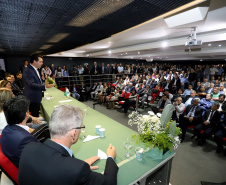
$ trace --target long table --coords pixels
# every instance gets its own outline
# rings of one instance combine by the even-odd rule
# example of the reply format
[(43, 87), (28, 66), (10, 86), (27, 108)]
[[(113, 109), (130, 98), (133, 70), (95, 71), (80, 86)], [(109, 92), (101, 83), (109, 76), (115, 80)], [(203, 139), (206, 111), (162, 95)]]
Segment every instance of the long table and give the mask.
[[(155, 182), (155, 184), (161, 184), (168, 185), (170, 175), (171, 163), (175, 153), (171, 153), (163, 157), (163, 159), (157, 160), (153, 160), (144, 154), (142, 161), (137, 161), (135, 157), (135, 148), (139, 146), (133, 141), (133, 146), (130, 150), (131, 156), (128, 160), (125, 156), (126, 150), (123, 145), (123, 143), (127, 138), (131, 138), (132, 134), (137, 134), (136, 132), (121, 124), (110, 118), (95, 110), (88, 106), (87, 114), (84, 118), (83, 123), (86, 127), (85, 135), (89, 135), (96, 136), (95, 130), (95, 126), (98, 125), (106, 129), (104, 138), (100, 138), (90, 141), (83, 143), (81, 136), (78, 141), (78, 142), (71, 147), (75, 156), (80, 159), (83, 160), (97, 155), (99, 149), (106, 152), (109, 144), (110, 143), (116, 147), (117, 155), (115, 161), (119, 167), (119, 170), (117, 178), (117, 185), (123, 185), (134, 184), (138, 181), (140, 181), (140, 184), (146, 184), (146, 181), (151, 182)], [(43, 97), (42, 104), (42, 113), (46, 121), (49, 122), (50, 117), (55, 106), (62, 104), (66, 104), (78, 106), (83, 110), (87, 106), (71, 97), (67, 99), (72, 101), (60, 103), (59, 101), (65, 101), (64, 92), (52, 87), (45, 92), (45, 97), (52, 97), (51, 101)], [(94, 171), (98, 172), (103, 173), (105, 168), (105, 160), (99, 160), (94, 164), (99, 166), (99, 169)]]

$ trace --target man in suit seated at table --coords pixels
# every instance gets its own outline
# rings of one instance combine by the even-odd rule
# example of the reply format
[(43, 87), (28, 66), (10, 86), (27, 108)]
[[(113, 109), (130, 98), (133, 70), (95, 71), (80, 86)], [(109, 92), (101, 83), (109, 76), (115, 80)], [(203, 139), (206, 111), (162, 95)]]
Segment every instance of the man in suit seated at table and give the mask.
[[(202, 144), (206, 143), (206, 139), (217, 127), (220, 123), (221, 114), (216, 110), (219, 108), (219, 104), (220, 103), (216, 102), (212, 105), (211, 109), (207, 110), (204, 114), (202, 118), (203, 121), (204, 122), (197, 125), (194, 130), (194, 136), (192, 138), (195, 136), (197, 136), (198, 145), (202, 145)], [(204, 134), (202, 136), (200, 133), (201, 130), (204, 130)]]
[[(118, 168), (114, 160), (116, 153), (115, 147), (110, 144), (107, 150), (107, 159), (104, 174), (102, 174), (91, 171), (93, 169), (97, 169), (97, 166), (90, 166), (96, 161), (101, 158), (97, 157), (93, 157), (84, 161), (75, 158), (70, 147), (77, 142), (82, 128), (84, 128), (83, 121), (83, 114), (81, 109), (75, 106), (69, 105), (61, 105), (55, 108), (51, 116), (49, 125), (50, 129), (51, 139), (46, 140), (43, 144), (39, 143), (29, 143), (24, 149), (21, 158), (19, 168), (19, 174), (18, 178), (19, 184), (26, 185), (76, 185), (76, 184), (80, 185), (84, 184), (89, 185), (117, 185), (117, 176)], [(89, 148), (87, 148), (87, 152), (89, 152)]]
[(203, 108), (198, 105), (200, 101), (200, 99), (198, 98), (194, 98), (192, 104), (193, 105), (188, 105), (186, 109), (182, 115), (180, 115), (179, 120), (179, 127), (180, 127), (182, 131), (181, 141), (182, 143), (185, 138), (186, 133), (187, 129), (187, 126), (195, 126), (201, 122), (202, 120), (202, 116)]
[(26, 127), (26, 123), (29, 117), (30, 117), (29, 112), (29, 100), (27, 100), (24, 96), (20, 95), (5, 102), (3, 106), (3, 109), (8, 125), (3, 129), (1, 137), (1, 147), (2, 151), (7, 158), (14, 164), (18, 167), (21, 154), (22, 150), (23, 150), (24, 146), (31, 142), (38, 142), (38, 140), (29, 132), (31, 131), (27, 125)]

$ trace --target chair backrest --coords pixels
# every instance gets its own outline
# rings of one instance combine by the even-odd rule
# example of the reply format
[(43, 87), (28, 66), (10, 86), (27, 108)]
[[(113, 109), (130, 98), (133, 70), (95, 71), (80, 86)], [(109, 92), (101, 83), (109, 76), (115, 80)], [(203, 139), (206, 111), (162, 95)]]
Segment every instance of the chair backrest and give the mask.
[(128, 99), (130, 97), (131, 93), (127, 92), (124, 98), (124, 99)]
[(61, 87), (60, 89), (61, 91), (65, 91), (67, 89), (65, 87)]
[(122, 91), (122, 97), (126, 96), (125, 95), (125, 91)]
[(4, 155), (1, 149), (1, 145), (0, 147), (0, 167), (2, 171), (6, 174), (9, 179), (10, 177), (10, 181), (11, 179), (15, 184), (19, 184), (17, 179), (18, 175), (18, 168)]

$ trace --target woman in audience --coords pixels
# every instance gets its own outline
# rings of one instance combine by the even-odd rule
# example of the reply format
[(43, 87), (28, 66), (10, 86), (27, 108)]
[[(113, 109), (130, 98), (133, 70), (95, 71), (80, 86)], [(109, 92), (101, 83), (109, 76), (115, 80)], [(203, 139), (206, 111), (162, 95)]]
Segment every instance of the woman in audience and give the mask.
[(60, 89), (62, 80), (63, 76), (63, 73), (60, 66), (59, 65), (55, 71), (56, 79), (56, 80), (57, 85)]
[(14, 96), (11, 90), (7, 88), (0, 88), (0, 136), (2, 132), (2, 131), (5, 127), (7, 124), (7, 123), (3, 110), (3, 106), (4, 102), (14, 97)]
[(108, 95), (106, 93), (107, 87), (108, 89), (107, 83), (104, 83), (103, 87), (100, 93), (98, 93), (98, 102), (100, 103), (104, 103), (106, 95)]
[(6, 80), (2, 80), (0, 84), (0, 87), (3, 87), (11, 90), (12, 89), (11, 82), (10, 82)]
[(158, 84), (152, 91), (151, 96), (152, 98), (150, 103), (154, 103), (155, 98), (158, 97), (159, 97), (161, 91), (162, 93), (163, 91), (162, 83), (158, 83)]
[[(118, 86), (115, 91), (114, 93), (113, 91), (112, 94), (106, 97), (106, 101), (112, 101), (114, 102), (110, 102), (108, 108), (114, 109), (115, 107), (115, 102), (113, 101), (117, 101), (119, 97), (121, 97), (122, 92)], [(112, 91), (115, 89), (113, 87)]]

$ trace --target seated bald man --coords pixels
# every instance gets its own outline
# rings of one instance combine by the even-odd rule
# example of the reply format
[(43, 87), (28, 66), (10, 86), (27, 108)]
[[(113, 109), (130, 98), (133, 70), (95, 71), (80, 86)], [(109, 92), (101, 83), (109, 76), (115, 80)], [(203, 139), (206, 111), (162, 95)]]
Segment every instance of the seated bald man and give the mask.
[[(90, 185), (117, 185), (117, 176), (118, 168), (114, 160), (116, 153), (115, 147), (110, 144), (107, 150), (107, 159), (104, 174), (93, 172), (92, 169), (96, 169), (96, 166), (90, 166), (100, 158), (98, 157), (93, 157), (84, 161), (78, 159), (73, 156), (72, 151), (70, 147), (77, 142), (82, 128), (84, 128), (83, 121), (83, 114), (80, 108), (70, 105), (61, 105), (55, 108), (51, 116), (49, 124), (51, 139), (46, 140), (43, 144), (32, 143), (27, 145), (23, 150), (19, 166), (19, 173), (18, 180), (20, 185), (83, 185), (81, 184)], [(87, 147), (87, 153), (89, 150)]]

